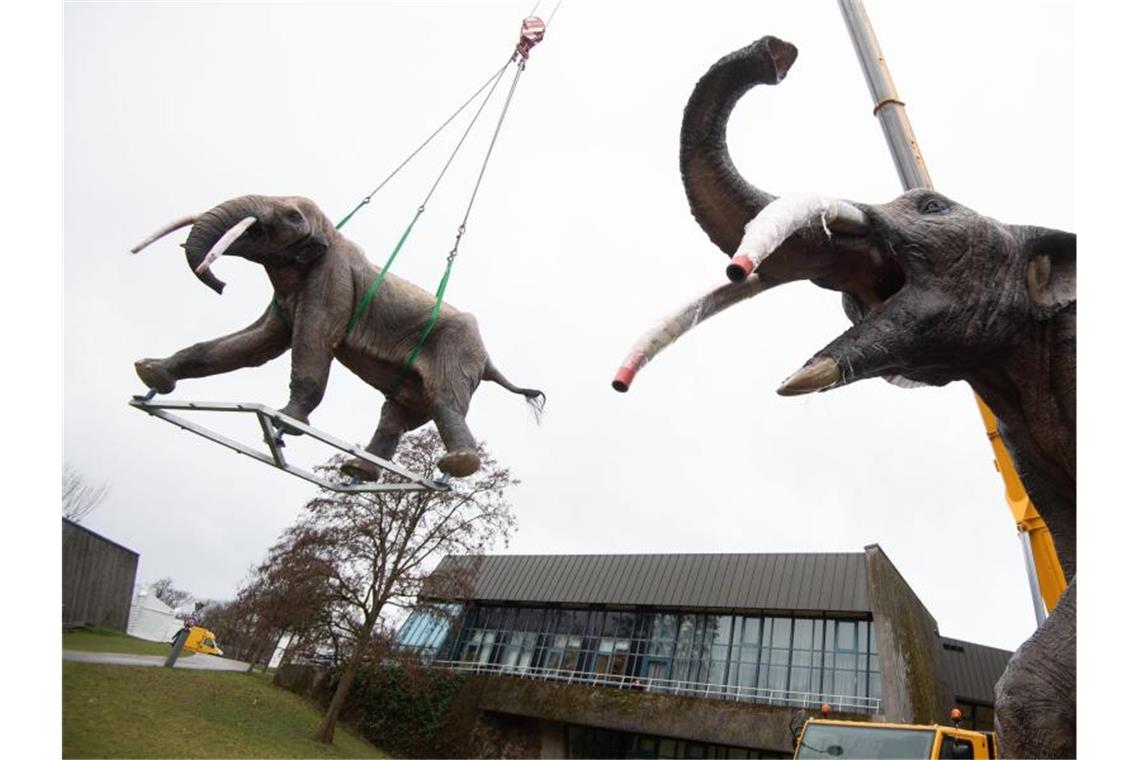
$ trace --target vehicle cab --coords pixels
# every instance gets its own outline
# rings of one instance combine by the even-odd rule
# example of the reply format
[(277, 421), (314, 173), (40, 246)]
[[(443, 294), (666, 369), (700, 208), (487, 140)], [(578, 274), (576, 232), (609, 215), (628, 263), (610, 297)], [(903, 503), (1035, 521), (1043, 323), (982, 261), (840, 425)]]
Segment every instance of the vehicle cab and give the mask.
[(916, 725), (832, 720), (811, 718), (805, 722), (797, 737), (794, 758), (806, 760), (817, 758), (876, 758), (905, 760), (926, 759), (934, 760), (967, 758), (990, 759), (998, 757), (996, 741), (992, 733), (975, 731), (934, 724)]
[(189, 650), (195, 652), (220, 656), (223, 654), (223, 650), (217, 646), (213, 632), (200, 626), (192, 626), (188, 636), (183, 645), (183, 649)]

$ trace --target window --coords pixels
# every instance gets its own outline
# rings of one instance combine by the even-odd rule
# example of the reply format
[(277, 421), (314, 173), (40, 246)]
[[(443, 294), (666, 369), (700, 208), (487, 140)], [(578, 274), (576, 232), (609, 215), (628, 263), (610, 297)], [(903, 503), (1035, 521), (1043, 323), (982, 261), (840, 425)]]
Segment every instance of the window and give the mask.
[[(690, 612), (541, 609), (537, 607), (496, 607), (489, 605), (468, 609), (459, 635), (451, 636), (429, 616), (412, 615), (400, 634), (402, 641), (440, 644), (446, 650), (439, 659), (458, 660), (521, 674), (546, 668), (592, 683), (618, 685), (632, 677), (651, 690), (771, 703), (811, 706), (825, 701), (842, 710), (874, 710), (882, 688), (874, 625), (870, 620), (750, 615), (712, 615)], [(992, 707), (988, 716), (979, 711), (978, 718), (992, 723)]]
[(611, 638), (603, 638), (598, 642), (598, 646), (594, 661), (594, 672), (601, 674), (609, 674), (612, 662), (612, 658), (614, 650), (614, 640)]

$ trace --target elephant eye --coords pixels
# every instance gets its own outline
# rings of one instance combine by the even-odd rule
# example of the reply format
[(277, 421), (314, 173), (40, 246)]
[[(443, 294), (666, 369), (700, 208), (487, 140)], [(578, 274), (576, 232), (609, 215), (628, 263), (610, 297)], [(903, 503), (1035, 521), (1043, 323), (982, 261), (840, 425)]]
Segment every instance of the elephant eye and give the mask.
[(293, 224), (299, 224), (303, 222), (303, 217), (301, 213), (294, 209), (287, 212), (286, 217), (289, 222)]
[(920, 202), (920, 212), (923, 214), (931, 214), (940, 213), (949, 210), (949, 206), (941, 199), (935, 196), (929, 196)]

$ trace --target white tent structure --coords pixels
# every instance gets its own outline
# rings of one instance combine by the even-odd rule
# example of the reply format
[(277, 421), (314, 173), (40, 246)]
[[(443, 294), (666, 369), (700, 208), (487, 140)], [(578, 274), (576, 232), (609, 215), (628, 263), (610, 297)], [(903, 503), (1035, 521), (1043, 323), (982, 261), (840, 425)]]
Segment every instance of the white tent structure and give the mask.
[(289, 646), (292, 642), (293, 635), (290, 633), (285, 633), (279, 640), (272, 656), (266, 667), (270, 669), (277, 668)]
[(128, 635), (151, 641), (169, 642), (183, 625), (181, 618), (177, 616), (175, 611), (156, 596), (150, 588), (137, 586), (131, 605), (127, 629)]

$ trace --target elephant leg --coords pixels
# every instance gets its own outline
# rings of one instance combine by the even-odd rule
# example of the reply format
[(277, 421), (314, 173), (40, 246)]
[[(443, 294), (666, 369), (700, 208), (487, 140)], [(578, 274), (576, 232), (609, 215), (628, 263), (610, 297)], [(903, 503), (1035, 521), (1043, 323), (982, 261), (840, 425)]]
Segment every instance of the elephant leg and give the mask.
[[(320, 404), (326, 389), (337, 336), (329, 330), (332, 320), (296, 315), (292, 343), (292, 363), (289, 402), (280, 412), (308, 425), (310, 413)], [(296, 435), (299, 431), (286, 424), (279, 428), (285, 433)]]
[(290, 347), (290, 330), (280, 317), (268, 309), (257, 321), (244, 329), (216, 339), (195, 344), (163, 359), (146, 358), (135, 363), (136, 374), (148, 387), (161, 393), (173, 392), (178, 380), (210, 376), (225, 373), (239, 368), (258, 366), (284, 353)]
[(433, 407), (432, 417), (448, 453), (440, 459), (438, 466), (442, 472), (457, 478), (469, 476), (478, 470), (481, 464), (476, 442), (466, 423), (464, 415), (466, 409), (460, 410), (448, 405), (439, 404)]
[[(388, 400), (383, 405), (378, 425), (369, 444), (365, 447), (368, 452), (382, 459), (391, 460), (404, 433), (419, 427), (429, 420), (428, 415), (413, 413), (404, 405)], [(343, 474), (368, 482), (374, 482), (380, 479), (381, 469), (373, 463), (360, 458), (353, 457), (345, 461), (340, 468)]]
[(1004, 757), (1037, 758), (1076, 757), (1076, 576), (1044, 624), (1014, 654), (996, 687), (995, 716), (1000, 751)]

